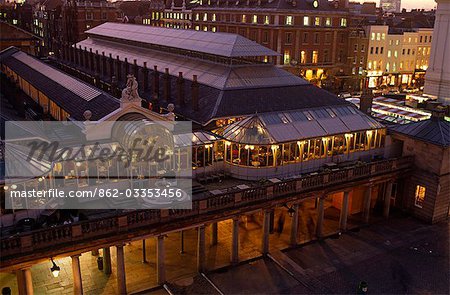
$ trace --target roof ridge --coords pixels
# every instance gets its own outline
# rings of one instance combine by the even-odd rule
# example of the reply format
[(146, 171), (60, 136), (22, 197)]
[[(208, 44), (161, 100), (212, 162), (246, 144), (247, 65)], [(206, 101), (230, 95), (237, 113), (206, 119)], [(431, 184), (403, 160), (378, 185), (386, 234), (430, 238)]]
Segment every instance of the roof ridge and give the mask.
[(441, 135), (444, 146), (446, 143), (446, 139), (444, 134), (443, 133), (442, 127), (441, 125), (441, 121), (438, 121), (439, 130)]

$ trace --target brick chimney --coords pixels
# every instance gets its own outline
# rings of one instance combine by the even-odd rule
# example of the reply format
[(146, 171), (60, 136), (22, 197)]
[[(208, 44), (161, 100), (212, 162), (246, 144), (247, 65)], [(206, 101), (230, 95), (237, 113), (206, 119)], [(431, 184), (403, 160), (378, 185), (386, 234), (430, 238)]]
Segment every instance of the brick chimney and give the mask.
[(192, 107), (194, 111), (197, 111), (199, 108), (199, 84), (197, 80), (197, 75), (193, 75), (193, 80), (191, 86), (191, 93)]
[(184, 91), (184, 82), (183, 73), (179, 71), (179, 75), (177, 79), (177, 99), (176, 104), (180, 106), (184, 104), (184, 98), (185, 100)]

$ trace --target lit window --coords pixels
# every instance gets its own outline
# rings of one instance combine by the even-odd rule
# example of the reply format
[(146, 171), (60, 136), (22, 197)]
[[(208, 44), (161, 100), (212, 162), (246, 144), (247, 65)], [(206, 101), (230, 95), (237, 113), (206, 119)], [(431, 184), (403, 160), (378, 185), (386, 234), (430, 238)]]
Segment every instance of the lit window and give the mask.
[(381, 40), (381, 35), (382, 34), (378, 33), (376, 35), (376, 40), (379, 41)]
[(264, 61), (266, 64), (268, 61), (268, 56), (264, 56), (263, 62)]
[(373, 31), (371, 34), (371, 40), (375, 40), (375, 34)]
[(256, 24), (258, 22), (258, 18), (257, 15), (253, 15), (252, 19), (252, 23)]
[(204, 26), (203, 29), (203, 31), (208, 31), (208, 27), (206, 26)]
[(289, 64), (290, 62), (290, 52), (289, 50), (285, 50), (284, 55), (284, 64)]
[(346, 27), (347, 25), (347, 19), (345, 18), (341, 18), (340, 22), (340, 26), (342, 27)]
[(213, 22), (216, 21), (216, 14), (213, 14), (212, 16), (212, 20)]
[(199, 13), (196, 13), (195, 18), (196, 21), (200, 20), (199, 19)]
[(195, 26), (195, 30), (198, 31), (200, 30), (200, 28), (197, 24), (197, 26)]
[(304, 16), (303, 21), (303, 25), (305, 26), (309, 26), (309, 16)]
[(382, 40), (385, 40), (385, 33), (382, 33)]
[(399, 40), (396, 40), (396, 45), (399, 45)]
[(212, 27), (212, 32), (216, 32), (216, 27)]
[(332, 25), (331, 20), (331, 18), (329, 17), (327, 17), (325, 23), (326, 26), (331, 26)]
[(318, 63), (318, 51), (316, 50), (315, 49), (312, 53), (312, 63)]
[(398, 56), (398, 52), (396, 49), (394, 52), (394, 57), (397, 58)]
[(269, 18), (269, 16), (265, 16), (264, 19), (264, 24), (267, 25), (270, 23)]
[(203, 21), (207, 21), (208, 20), (208, 16), (207, 13), (204, 13), (203, 17)]
[(305, 64), (306, 62), (306, 53), (305, 51), (301, 51), (300, 56), (300, 63)]
[(286, 16), (285, 23), (287, 25), (293, 25), (293, 17), (291, 16)]
[(386, 64), (386, 72), (389, 72), (390, 70), (390, 64), (388, 61)]
[(391, 50), (388, 50), (388, 51), (387, 55), (389, 59), (391, 56)]
[(315, 26), (320, 26), (320, 17), (315, 17)]
[(368, 63), (368, 69), (371, 70), (372, 68), (372, 63), (370, 60)]
[(425, 199), (426, 188), (422, 186), (418, 185), (416, 186), (415, 197), (415, 206), (421, 208), (423, 208), (423, 204)]
[(246, 15), (242, 15), (242, 22), (245, 23), (246, 23)]

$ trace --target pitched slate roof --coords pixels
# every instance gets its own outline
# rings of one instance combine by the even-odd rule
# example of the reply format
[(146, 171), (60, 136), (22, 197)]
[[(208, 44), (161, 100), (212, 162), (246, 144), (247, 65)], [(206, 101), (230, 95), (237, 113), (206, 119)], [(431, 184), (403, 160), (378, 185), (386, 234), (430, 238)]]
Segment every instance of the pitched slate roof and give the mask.
[(389, 128), (391, 131), (403, 134), (408, 136), (414, 138), (437, 145), (445, 147), (450, 147), (450, 122), (442, 119), (432, 118), (424, 121), (417, 122), (401, 125), (395, 125)]
[[(118, 109), (120, 105), (119, 101), (107, 93), (71, 76), (68, 75), (31, 56), (27, 55), (16, 48), (11, 47), (0, 52), (0, 63), (4, 64), (29, 83), (44, 94), (51, 100), (68, 113), (69, 113), (72, 119), (77, 120), (84, 120), (83, 114), (86, 110), (90, 110), (93, 114), (91, 120), (95, 121)], [(86, 100), (86, 93), (90, 94), (95, 93)], [(53, 77), (55, 73), (59, 75), (57, 79)], [(45, 75), (50, 71), (52, 75)], [(32, 63), (25, 63), (30, 60), (32, 60)]]

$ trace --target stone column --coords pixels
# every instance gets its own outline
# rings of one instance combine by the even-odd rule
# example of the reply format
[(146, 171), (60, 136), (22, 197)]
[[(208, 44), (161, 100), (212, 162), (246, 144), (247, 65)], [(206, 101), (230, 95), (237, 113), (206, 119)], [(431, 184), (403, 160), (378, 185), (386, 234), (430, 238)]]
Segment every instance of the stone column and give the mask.
[(117, 245), (116, 248), (117, 254), (116, 256), (117, 260), (116, 265), (117, 263), (117, 281), (118, 293), (121, 295), (127, 294), (126, 281), (125, 269), (124, 252), (123, 245)]
[(31, 273), (30, 267), (26, 269), (24, 269), (16, 271), (16, 275), (18, 287), (18, 294), (21, 295), (33, 295), (33, 289)]
[(237, 264), (239, 261), (239, 217), (235, 217), (233, 218), (232, 227), (232, 242), (231, 259), (231, 263), (233, 264)]
[(392, 193), (392, 188), (393, 184), (390, 180), (387, 184), (384, 199), (383, 215), (386, 220), (389, 216), (390, 206), (390, 201)]
[(116, 57), (116, 77), (119, 84), (121, 80), (121, 64), (118, 54)]
[(211, 245), (217, 245), (218, 241), (218, 224), (219, 223), (215, 222), (211, 224)]
[(264, 209), (263, 224), (263, 228), (262, 245), (262, 249), (261, 251), (263, 255), (267, 255), (269, 252), (269, 239), (270, 221), (270, 217), (271, 211), (265, 210)]
[(111, 274), (111, 259), (110, 248), (108, 247), (104, 248), (103, 249), (103, 269), (104, 273), (108, 275)]
[(197, 268), (198, 272), (204, 272), (206, 268), (206, 257), (205, 236), (205, 228), (202, 224), (202, 226), (198, 227), (198, 236), (197, 257)]
[(101, 74), (103, 77), (107, 77), (108, 76), (107, 73), (107, 63), (105, 53), (106, 52), (102, 51), (102, 69)]
[(149, 86), (148, 79), (148, 75), (149, 71), (147, 67), (147, 62), (144, 62), (144, 66), (142, 70), (143, 76), (143, 88), (144, 92), (148, 90)]
[(372, 188), (373, 187), (372, 185), (367, 187), (364, 193), (364, 208), (363, 215), (364, 221), (365, 223), (369, 223), (370, 213), (371, 198)]
[(31, 270), (30, 268), (23, 269), (26, 292), (27, 295), (32, 295), (34, 294), (32, 277)]
[(275, 212), (273, 208), (270, 212), (269, 226), (269, 230), (270, 234), (273, 234), (274, 232), (274, 226)]
[(164, 240), (164, 236), (161, 235), (157, 237), (157, 283), (160, 285), (164, 284), (166, 280), (165, 273), (165, 257)]
[(114, 60), (111, 53), (109, 55), (109, 73), (108, 75), (112, 77), (113, 75), (114, 77)]
[(73, 283), (73, 289), (74, 295), (82, 295), (83, 293), (81, 272), (80, 263), (79, 259), (80, 255), (75, 255), (71, 257), (72, 259), (72, 263)]
[(340, 215), (340, 230), (342, 231), (346, 231), (347, 227), (348, 214), (349, 200), (349, 191), (345, 191), (343, 197), (342, 205)]
[(299, 204), (294, 204), (292, 208), (294, 210), (294, 214), (292, 217), (291, 224), (290, 241), (290, 245), (293, 246), (297, 245), (298, 243), (298, 232), (299, 214), (298, 210), (299, 208)]
[(146, 241), (144, 238), (142, 241), (142, 258), (143, 256), (142, 261), (143, 263), (147, 263), (146, 256)]
[(316, 235), (318, 238), (322, 238), (323, 234), (323, 230), (324, 212), (324, 198), (320, 197), (319, 198), (318, 209), (318, 213), (316, 229)]

